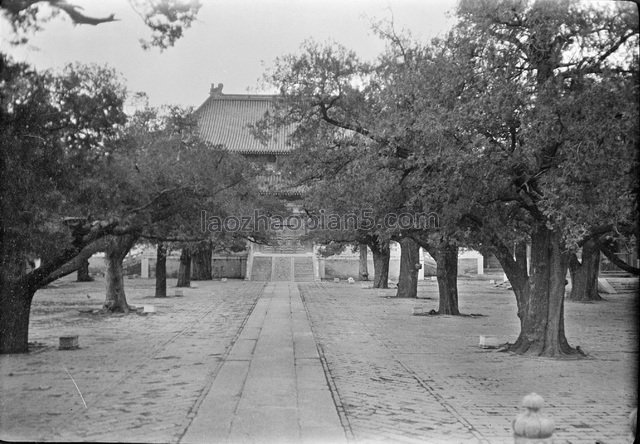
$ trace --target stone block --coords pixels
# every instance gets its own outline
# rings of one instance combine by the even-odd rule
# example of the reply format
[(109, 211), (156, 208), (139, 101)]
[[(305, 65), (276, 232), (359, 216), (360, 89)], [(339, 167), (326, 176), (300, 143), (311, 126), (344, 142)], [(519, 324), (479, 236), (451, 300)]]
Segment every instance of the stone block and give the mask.
[(496, 336), (484, 335), (480, 335), (479, 338), (479, 347), (485, 349), (497, 348), (499, 345), (499, 341), (497, 337)]
[(59, 336), (59, 350), (71, 350), (79, 348), (79, 342), (78, 335), (68, 335), (64, 336)]

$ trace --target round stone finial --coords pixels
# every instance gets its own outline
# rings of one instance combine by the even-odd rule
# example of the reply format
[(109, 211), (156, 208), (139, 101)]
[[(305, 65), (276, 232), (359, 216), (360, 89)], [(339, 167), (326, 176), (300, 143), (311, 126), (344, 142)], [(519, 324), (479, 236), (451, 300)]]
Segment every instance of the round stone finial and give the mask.
[(527, 410), (517, 415), (512, 424), (514, 432), (515, 444), (522, 443), (532, 442), (541, 443), (551, 443), (555, 425), (553, 420), (543, 415), (539, 412), (544, 404), (544, 399), (539, 395), (535, 393), (531, 393), (523, 398), (522, 404)]
[(543, 407), (544, 403), (544, 399), (539, 395), (535, 393), (530, 393), (523, 398), (522, 405), (524, 407), (535, 411), (539, 410)]

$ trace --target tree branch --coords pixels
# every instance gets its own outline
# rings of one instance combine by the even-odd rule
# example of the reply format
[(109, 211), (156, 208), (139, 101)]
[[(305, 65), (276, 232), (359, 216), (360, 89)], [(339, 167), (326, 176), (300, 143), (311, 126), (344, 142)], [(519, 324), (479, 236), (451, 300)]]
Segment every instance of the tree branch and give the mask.
[(631, 30), (630, 32), (620, 37), (620, 39), (614, 43), (611, 47), (597, 58), (593, 57), (594, 58), (586, 59), (591, 62), (584, 63), (584, 67), (577, 68), (581, 71), (588, 71), (596, 68), (605, 60), (616, 51), (630, 38), (637, 33), (635, 30)]
[(153, 241), (166, 242), (199, 242), (207, 240), (207, 237), (177, 237), (165, 236), (149, 234), (141, 234), (140, 237), (146, 239)]
[(73, 5), (63, 0), (48, 0), (52, 7), (56, 7), (65, 12), (75, 24), (85, 24), (94, 26), (103, 23), (117, 21), (114, 14), (104, 18), (98, 18), (87, 16), (78, 10), (83, 9), (77, 5)]
[(383, 145), (389, 145), (389, 140), (380, 137), (374, 134), (367, 129), (359, 125), (355, 125), (338, 121), (328, 116), (328, 111), (329, 107), (324, 103), (320, 102), (318, 105), (320, 111), (321, 117), (324, 121), (336, 127), (353, 131), (359, 134)]
[(82, 262), (86, 260), (96, 253), (105, 250), (107, 245), (107, 237), (103, 237), (94, 242), (82, 249), (78, 255), (48, 275), (38, 283), (40, 287), (44, 286), (56, 280), (74, 272), (82, 265)]
[(600, 240), (597, 241), (600, 251), (615, 265), (621, 269), (637, 276), (640, 275), (640, 268), (633, 267), (617, 257), (611, 248)]

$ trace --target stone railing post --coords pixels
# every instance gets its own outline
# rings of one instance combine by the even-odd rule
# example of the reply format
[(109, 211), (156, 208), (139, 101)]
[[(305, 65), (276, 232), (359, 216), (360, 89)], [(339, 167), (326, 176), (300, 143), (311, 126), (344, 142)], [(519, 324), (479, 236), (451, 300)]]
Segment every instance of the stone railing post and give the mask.
[(540, 410), (544, 404), (543, 398), (539, 395), (535, 393), (531, 393), (523, 398), (522, 405), (527, 411), (518, 414), (512, 423), (515, 444), (553, 444), (553, 434), (555, 427), (554, 421), (550, 418), (540, 413)]

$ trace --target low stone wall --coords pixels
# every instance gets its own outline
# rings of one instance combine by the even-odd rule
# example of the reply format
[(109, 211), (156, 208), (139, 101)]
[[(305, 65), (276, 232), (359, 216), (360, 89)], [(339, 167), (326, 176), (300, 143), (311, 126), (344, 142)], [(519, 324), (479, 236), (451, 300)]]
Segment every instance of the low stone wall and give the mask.
[[(166, 264), (166, 268), (167, 278), (177, 278), (178, 274), (179, 264), (179, 257), (167, 257)], [(149, 278), (155, 278), (156, 262), (156, 258), (149, 258)]]
[[(351, 277), (358, 280), (359, 276), (359, 258), (354, 258), (329, 257), (324, 259), (324, 274), (323, 278), (328, 279), (338, 278), (345, 279)], [(391, 258), (389, 268), (389, 279), (393, 281), (397, 281), (399, 274), (400, 261), (399, 258)], [(368, 268), (369, 280), (373, 280), (374, 276), (374, 269), (373, 260), (369, 254), (368, 261)]]
[[(104, 275), (106, 268), (105, 262), (103, 256), (92, 256), (89, 260), (89, 273), (92, 275)], [(166, 262), (167, 278), (177, 278), (179, 263), (179, 255), (174, 257), (168, 257)], [(125, 268), (124, 273), (126, 275), (132, 275), (141, 276), (141, 264), (139, 260)], [(149, 266), (149, 278), (155, 278), (155, 274), (156, 258), (148, 258)]]
[(478, 274), (478, 268), (477, 259), (473, 258), (458, 258), (458, 274)]
[(212, 258), (212, 275), (213, 279), (224, 278), (244, 279), (246, 275), (247, 257), (231, 257), (221, 256)]

